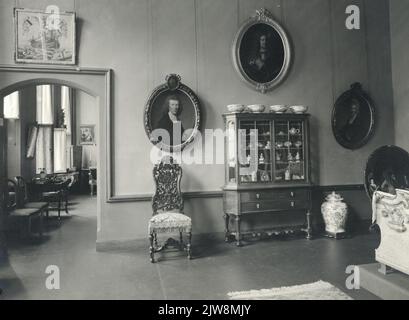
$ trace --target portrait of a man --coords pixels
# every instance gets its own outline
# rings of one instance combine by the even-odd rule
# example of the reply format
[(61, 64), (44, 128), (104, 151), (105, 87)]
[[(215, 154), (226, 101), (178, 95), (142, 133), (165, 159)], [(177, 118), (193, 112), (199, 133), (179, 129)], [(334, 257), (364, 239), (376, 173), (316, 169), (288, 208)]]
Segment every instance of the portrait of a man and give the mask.
[(359, 101), (355, 99), (353, 99), (349, 108), (349, 113), (346, 119), (346, 121), (340, 129), (340, 134), (342, 138), (351, 143), (356, 140), (360, 140), (364, 138), (367, 132), (367, 126), (364, 122), (364, 119)]
[(257, 24), (248, 30), (245, 34), (243, 38), (240, 52), (241, 56), (241, 63), (244, 71), (250, 79), (259, 83), (267, 83), (274, 80), (279, 74), (283, 67), (284, 59), (284, 48), (282, 40), (277, 31), (271, 26), (263, 24)]
[(162, 116), (158, 121), (154, 129), (163, 129), (167, 131), (169, 135), (169, 145), (177, 145), (183, 143), (184, 140), (186, 140), (186, 136), (185, 129), (181, 120), (180, 117), (183, 109), (181, 99), (176, 95), (174, 94), (167, 97), (164, 104), (164, 108), (165, 112)]
[(340, 145), (349, 149), (356, 149), (361, 147), (367, 143), (371, 137), (374, 130), (375, 116), (374, 108), (370, 98), (362, 89), (361, 84), (357, 83), (351, 84), (351, 89), (343, 93), (337, 100), (334, 106), (332, 117), (332, 127), (335, 138)]
[(200, 103), (198, 98), (194, 92), (187, 86), (181, 83), (181, 77), (176, 74), (170, 74), (165, 77), (166, 82), (155, 89), (150, 95), (145, 106), (144, 120), (145, 130), (150, 141), (154, 145), (159, 149), (174, 152), (181, 151), (189, 144), (194, 141), (194, 138), (200, 129)]

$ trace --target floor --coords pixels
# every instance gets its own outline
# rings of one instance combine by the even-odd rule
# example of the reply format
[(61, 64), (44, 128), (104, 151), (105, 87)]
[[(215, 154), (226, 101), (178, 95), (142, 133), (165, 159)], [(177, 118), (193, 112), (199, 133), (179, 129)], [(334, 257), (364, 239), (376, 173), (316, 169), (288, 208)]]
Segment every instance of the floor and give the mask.
[[(374, 249), (377, 245), (377, 236), (368, 234), (338, 241), (324, 238), (320, 238), (310, 241), (302, 239), (277, 239), (253, 242), (241, 248), (219, 241), (194, 245), (194, 259), (189, 261), (180, 253), (170, 253), (153, 265), (148, 261), (147, 242), (133, 248), (107, 252), (95, 252), (96, 230), (96, 199), (88, 197), (80, 197), (71, 200), (69, 217), (64, 215), (60, 225), (54, 217), (49, 220), (47, 237), (42, 242), (17, 239), (9, 239), (9, 259), (0, 266), (0, 299), (196, 299), (226, 299), (228, 292), (303, 284), (323, 280), (332, 283), (355, 299), (378, 299), (365, 290), (348, 290), (345, 286), (347, 275), (344, 271), (348, 265), (356, 265), (374, 262)], [(48, 275), (44, 272), (49, 265), (58, 266), (60, 271), (60, 290), (48, 290), (45, 285)]]

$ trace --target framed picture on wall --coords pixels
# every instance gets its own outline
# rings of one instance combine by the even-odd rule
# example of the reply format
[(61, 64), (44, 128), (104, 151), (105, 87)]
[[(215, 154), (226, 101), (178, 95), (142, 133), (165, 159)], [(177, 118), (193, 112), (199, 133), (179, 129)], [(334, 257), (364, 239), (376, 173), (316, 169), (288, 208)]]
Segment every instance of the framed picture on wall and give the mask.
[(144, 118), (144, 124), (146, 133), (151, 143), (160, 149), (173, 152), (182, 150), (188, 145), (193, 142), (200, 129), (201, 123), (201, 109), (199, 99), (195, 93), (187, 86), (182, 83), (180, 75), (174, 74), (170, 74), (166, 76), (165, 83), (159, 86), (153, 91), (149, 97), (145, 107)]
[(75, 13), (65, 12), (59, 12), (57, 7), (51, 6), (46, 11), (42, 11), (16, 8), (14, 11), (15, 37), (15, 62), (20, 63), (60, 64), (71, 65), (76, 64)]
[(292, 54), (289, 37), (283, 27), (274, 20), (270, 12), (265, 9), (260, 9), (241, 26), (238, 31), (233, 42), (232, 51), (233, 64), (241, 79), (251, 87), (260, 92), (264, 93), (272, 89), (281, 83), (288, 74), (292, 58)]
[(355, 83), (351, 85), (351, 89), (343, 93), (337, 100), (334, 106), (332, 116), (332, 127), (335, 138), (338, 143), (345, 148), (354, 150), (362, 147), (369, 141), (373, 134), (375, 125), (375, 109), (372, 101), (368, 94), (363, 91), (360, 83)]
[(82, 145), (94, 145), (96, 144), (95, 137), (95, 125), (80, 125), (79, 136), (79, 144)]

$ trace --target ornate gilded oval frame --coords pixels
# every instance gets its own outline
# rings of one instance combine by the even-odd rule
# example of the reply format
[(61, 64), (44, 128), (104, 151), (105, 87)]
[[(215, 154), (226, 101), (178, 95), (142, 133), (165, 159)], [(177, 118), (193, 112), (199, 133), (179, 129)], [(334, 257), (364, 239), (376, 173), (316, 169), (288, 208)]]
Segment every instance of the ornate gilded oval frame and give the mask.
[[(175, 74), (170, 74), (166, 76), (165, 83), (155, 88), (149, 97), (145, 106), (144, 117), (144, 125), (145, 131), (152, 144), (153, 144), (160, 149), (169, 152), (176, 152), (181, 151), (188, 145), (193, 142), (201, 127), (201, 110), (199, 98), (197, 96), (188, 86), (182, 84), (180, 75)], [(168, 144), (159, 139), (162, 135), (155, 133), (155, 129), (163, 129), (157, 125), (159, 117), (163, 118), (169, 113), (164, 102), (170, 97), (177, 97), (181, 105), (180, 106), (181, 111), (179, 113), (182, 117), (180, 120), (183, 129), (184, 121), (187, 128), (188, 136), (182, 142), (183, 136), (180, 142), (176, 144), (170, 143)], [(187, 114), (187, 120), (183, 119), (183, 113)]]
[(356, 150), (366, 145), (373, 135), (375, 127), (375, 108), (371, 98), (366, 92), (364, 92), (360, 83), (354, 83), (349, 90), (343, 93), (336, 101), (332, 112), (332, 128), (335, 139), (342, 146), (347, 149)]
[[(264, 93), (278, 86), (285, 79), (289, 72), (293, 56), (290, 39), (284, 28), (277, 22), (273, 18), (270, 12), (265, 9), (260, 9), (241, 26), (234, 39), (232, 47), (232, 54), (233, 64), (240, 77), (245, 83), (259, 92)], [(269, 47), (265, 45), (264, 57), (271, 57), (271, 62), (265, 58), (264, 59), (247, 57), (246, 51), (250, 50), (251, 44), (247, 42), (256, 43), (257, 47), (260, 44), (263, 33), (265, 38), (274, 38)], [(257, 42), (251, 34), (252, 32), (261, 39)], [(268, 54), (268, 48), (279, 48), (279, 50), (269, 50), (274, 53)], [(253, 51), (253, 55), (260, 55), (262, 49), (258, 47), (259, 53)], [(266, 66), (265, 70), (261, 72), (260, 61), (263, 66)], [(280, 56), (274, 57), (275, 52), (279, 52)], [(243, 58), (247, 58), (246, 63), (242, 62)], [(254, 67), (256, 64), (260, 69)]]

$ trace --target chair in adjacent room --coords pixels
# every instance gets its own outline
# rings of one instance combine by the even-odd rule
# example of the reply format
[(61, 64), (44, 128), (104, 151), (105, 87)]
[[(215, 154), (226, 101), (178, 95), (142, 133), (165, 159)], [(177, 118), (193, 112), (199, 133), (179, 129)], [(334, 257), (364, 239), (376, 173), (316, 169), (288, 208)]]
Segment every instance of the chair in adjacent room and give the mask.
[[(165, 157), (160, 162), (154, 166), (153, 173), (155, 184), (155, 192), (152, 201), (153, 216), (150, 220), (148, 229), (149, 233), (150, 247), (150, 260), (153, 264), (155, 261), (154, 254), (170, 247), (177, 248), (180, 250), (186, 250), (188, 259), (192, 258), (191, 249), (192, 227), (191, 218), (187, 216), (183, 213), (184, 203), (182, 194), (180, 189), (180, 185), (182, 174), (182, 168), (174, 161), (172, 157)], [(179, 233), (180, 241), (169, 238), (161, 247), (158, 243), (158, 233)], [(183, 241), (183, 234), (185, 233), (187, 237), (186, 246)]]
[(45, 211), (47, 218), (49, 215), (49, 204), (48, 202), (36, 201), (30, 201), (31, 199), (30, 200), (27, 184), (24, 178), (20, 176), (16, 176), (14, 180), (16, 184), (18, 192), (17, 193), (17, 208), (25, 208), (42, 209), (44, 213)]
[(32, 218), (38, 218), (39, 222), (39, 226), (38, 231), (40, 238), (42, 238), (43, 232), (43, 208), (18, 208), (17, 204), (18, 192), (17, 184), (13, 180), (9, 179), (7, 181), (7, 187), (5, 191), (6, 208), (7, 220), (19, 220), (20, 223), (23, 220), (27, 220), (27, 225), (28, 235), (31, 236), (32, 232)]

